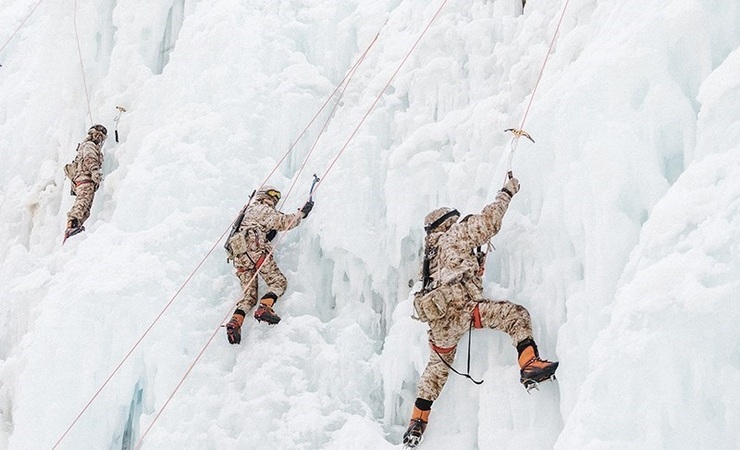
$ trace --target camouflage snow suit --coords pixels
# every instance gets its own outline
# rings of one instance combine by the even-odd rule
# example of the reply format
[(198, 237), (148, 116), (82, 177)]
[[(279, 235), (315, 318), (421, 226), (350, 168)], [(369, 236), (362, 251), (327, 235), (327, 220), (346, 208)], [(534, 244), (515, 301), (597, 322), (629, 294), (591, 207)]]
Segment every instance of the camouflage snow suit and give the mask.
[(76, 197), (73, 206), (67, 214), (68, 220), (76, 219), (80, 227), (89, 217), (94, 195), (102, 181), (102, 166), (104, 158), (100, 145), (95, 143), (89, 137), (77, 148), (77, 154), (73, 162), (65, 167), (65, 172), (71, 180), (72, 186), (72, 191)]
[(233, 263), (243, 291), (242, 297), (236, 307), (246, 312), (256, 305), (258, 281), (255, 275), (257, 271), (266, 284), (268, 292), (273, 292), (278, 299), (285, 292), (288, 281), (275, 262), (272, 256), (273, 249), (267, 236), (271, 230), (280, 231), (287, 231), (299, 225), (303, 216), (301, 211), (291, 214), (284, 214), (259, 199), (247, 208), (238, 232), (245, 236), (247, 244), (247, 251), (238, 255), (234, 255)]
[[(482, 269), (473, 250), (488, 242), (500, 230), (501, 222), (511, 200), (508, 194), (499, 191), (494, 202), (486, 206), (480, 215), (472, 215), (460, 222), (454, 224), (446, 231), (429, 233), (424, 244), (427, 249), (435, 249), (430, 256), (428, 272), (432, 282), (426, 292), (434, 291), (446, 299), (446, 310), (443, 316), (429, 321), (428, 337), (431, 349), (430, 358), (418, 384), (417, 397), (432, 401), (437, 399), (448, 377), (450, 369), (445, 365), (440, 356), (451, 366), (454, 360), (458, 341), (472, 327), (498, 329), (510, 335), (515, 345), (526, 339), (532, 338), (531, 317), (525, 308), (508, 301), (484, 299), (482, 293)], [(417, 298), (425, 293), (417, 293)]]

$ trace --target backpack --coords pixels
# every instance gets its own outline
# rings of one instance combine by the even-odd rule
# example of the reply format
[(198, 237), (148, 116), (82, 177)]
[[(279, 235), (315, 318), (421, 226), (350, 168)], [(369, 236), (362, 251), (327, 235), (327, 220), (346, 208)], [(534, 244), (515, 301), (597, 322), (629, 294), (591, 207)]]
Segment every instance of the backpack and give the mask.
[[(80, 153), (77, 153), (74, 159), (71, 163), (65, 164), (63, 168), (65, 174), (67, 178), (69, 178), (71, 182), (70, 195), (75, 196), (77, 195), (74, 191), (74, 179), (76, 175), (77, 170), (78, 154)], [(78, 144), (76, 151), (78, 151), (81, 144)]]
[(430, 273), (431, 260), (437, 255), (437, 247), (433, 245), (425, 245), (424, 256), (422, 270), (422, 289), (414, 294), (414, 307), (416, 311), (416, 319), (426, 322), (439, 319), (445, 316), (447, 307), (449, 300), (445, 294), (445, 289), (442, 287), (430, 289), (433, 280)]
[(234, 260), (236, 256), (246, 252), (248, 248), (245, 235), (239, 232), (240, 230), (241, 222), (243, 221), (246, 210), (249, 205), (249, 201), (243, 208), (232, 225), (231, 231), (224, 245), (224, 247), (227, 253), (227, 262)]
[[(457, 297), (465, 295), (465, 291), (470, 288), (468, 283), (463, 280), (463, 286), (457, 285), (444, 285), (431, 288), (433, 281), (430, 272), (431, 261), (437, 254), (437, 249), (436, 245), (425, 245), (425, 250), (422, 271), (422, 289), (414, 294), (414, 307), (416, 311), (416, 319), (426, 322), (442, 318), (446, 315), (448, 304)], [(472, 251), (478, 262), (479, 266), (478, 277), (482, 277), (485, 266), (485, 261), (488, 249), (484, 251), (480, 246), (472, 250)]]

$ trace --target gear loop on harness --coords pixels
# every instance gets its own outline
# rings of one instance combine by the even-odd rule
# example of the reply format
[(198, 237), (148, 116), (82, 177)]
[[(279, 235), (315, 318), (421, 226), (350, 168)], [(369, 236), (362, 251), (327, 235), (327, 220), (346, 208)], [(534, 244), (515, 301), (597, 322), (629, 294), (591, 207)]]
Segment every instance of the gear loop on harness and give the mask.
[[(466, 378), (477, 385), (483, 384), (484, 380), (475, 380), (470, 374), (471, 351), (472, 337), (472, 328), (482, 328), (480, 321), (480, 315), (477, 304), (471, 316), (470, 326), (468, 332), (469, 337), (467, 359), (467, 366), (466, 373), (462, 373), (457, 370), (442, 357), (442, 354), (448, 354), (456, 349), (457, 345), (450, 348), (442, 348), (435, 345), (431, 340), (429, 341), (430, 347), (445, 365), (456, 374)], [(475, 311), (478, 311), (477, 321), (475, 315)]]

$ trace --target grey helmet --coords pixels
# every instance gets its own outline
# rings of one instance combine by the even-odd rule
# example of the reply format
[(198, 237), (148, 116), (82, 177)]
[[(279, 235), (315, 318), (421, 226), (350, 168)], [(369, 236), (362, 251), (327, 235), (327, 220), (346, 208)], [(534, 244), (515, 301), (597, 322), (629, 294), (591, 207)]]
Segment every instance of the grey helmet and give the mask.
[(97, 124), (89, 128), (88, 133), (88, 139), (96, 143), (97, 144), (101, 144), (107, 137), (107, 129), (103, 125)]
[(455, 209), (447, 207), (443, 207), (436, 209), (427, 214), (424, 220), (424, 228), (427, 233), (428, 234), (434, 231), (446, 231), (456, 222), (460, 215), (460, 213)]
[(281, 196), (281, 192), (274, 187), (270, 185), (264, 185), (256, 194), (256, 201), (267, 201), (274, 206), (280, 200)]

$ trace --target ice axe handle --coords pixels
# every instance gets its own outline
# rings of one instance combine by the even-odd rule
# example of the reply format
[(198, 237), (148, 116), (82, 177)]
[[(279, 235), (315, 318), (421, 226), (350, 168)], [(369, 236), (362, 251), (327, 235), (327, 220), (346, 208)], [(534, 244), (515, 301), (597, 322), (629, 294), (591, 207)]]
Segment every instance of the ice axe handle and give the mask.
[(312, 201), (312, 198), (314, 190), (316, 185), (320, 180), (320, 178), (315, 174), (314, 173), (313, 178), (312, 184), (311, 186), (309, 196), (309, 201)]

